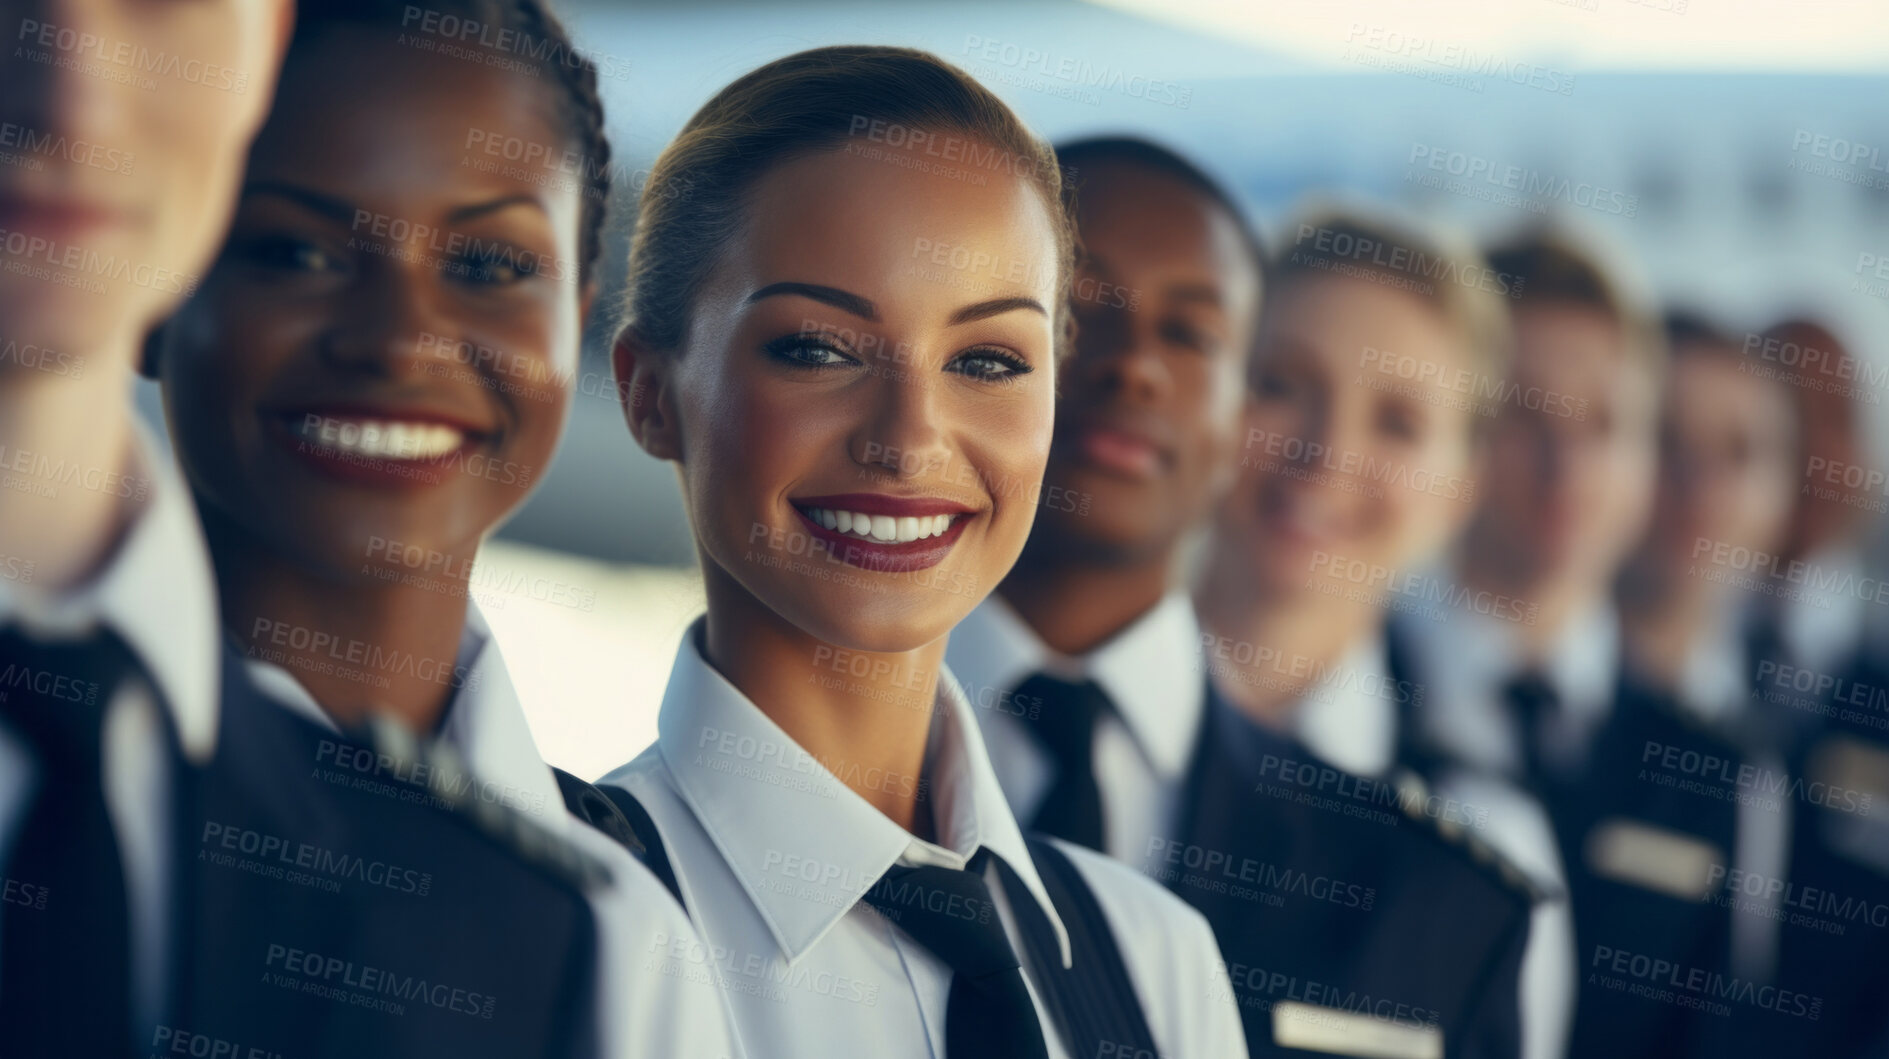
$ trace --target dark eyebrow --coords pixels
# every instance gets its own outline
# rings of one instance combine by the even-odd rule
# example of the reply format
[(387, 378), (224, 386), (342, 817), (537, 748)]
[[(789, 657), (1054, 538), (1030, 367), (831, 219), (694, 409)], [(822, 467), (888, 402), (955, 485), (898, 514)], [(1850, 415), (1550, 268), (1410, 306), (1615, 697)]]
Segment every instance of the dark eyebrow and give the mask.
[(1169, 289), (1170, 295), (1180, 301), (1205, 303), (1218, 307), (1223, 305), (1222, 292), (1217, 287), (1203, 283), (1177, 284)]
[(948, 321), (948, 325), (957, 325), (975, 321), (1017, 310), (1024, 309), (1035, 311), (1047, 318), (1049, 314), (1042, 304), (1032, 298), (1019, 296), (995, 299), (967, 306), (954, 312)]
[[(270, 194), (290, 199), (313, 211), (343, 224), (352, 225), (357, 215), (356, 208), (344, 200), (294, 184), (277, 181), (262, 181), (246, 185), (243, 190), (244, 196)], [(545, 213), (545, 206), (531, 194), (519, 193), (490, 201), (461, 207), (449, 214), (449, 220), (454, 222), (467, 220), (516, 205), (529, 205)]]
[(342, 200), (291, 184), (270, 181), (252, 183), (244, 186), (242, 196), (270, 194), (289, 199), (313, 211), (345, 224), (352, 224), (356, 211), (352, 206)]
[(486, 202), (460, 207), (449, 214), (449, 219), (456, 221), (463, 221), (518, 205), (526, 205), (548, 215), (548, 211), (542, 202), (534, 195), (523, 193), (518, 193)]
[(876, 308), (871, 301), (858, 295), (839, 289), (820, 285), (796, 282), (779, 282), (762, 287), (747, 298), (747, 304), (753, 304), (770, 297), (789, 295), (801, 296), (833, 306), (865, 320), (877, 322)]

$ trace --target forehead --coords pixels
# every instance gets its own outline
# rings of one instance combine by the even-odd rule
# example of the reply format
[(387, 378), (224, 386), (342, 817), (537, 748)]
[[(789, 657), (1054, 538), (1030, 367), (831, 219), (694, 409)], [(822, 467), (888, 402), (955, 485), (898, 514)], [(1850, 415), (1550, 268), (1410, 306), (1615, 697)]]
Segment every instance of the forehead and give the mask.
[(1295, 345), (1358, 360), (1367, 346), (1380, 353), (1451, 365), (1469, 358), (1468, 350), (1436, 306), (1416, 294), (1352, 277), (1297, 273), (1276, 286), (1266, 309), (1263, 334), (1271, 340), (1290, 339)]
[[(1736, 347), (1718, 347), (1704, 350), (1676, 350), (1670, 368), (1670, 380), (1664, 394), (1669, 413), (1689, 422), (1718, 422), (1748, 426), (1773, 426), (1784, 433), (1796, 419), (1791, 398), (1780, 383), (1747, 372)], [(1753, 409), (1764, 409), (1754, 420)]]
[(1514, 315), (1516, 346), (1513, 371), (1518, 376), (1565, 393), (1599, 398), (1624, 386), (1637, 391), (1651, 389), (1650, 373), (1627, 347), (1627, 334), (1619, 322), (1598, 308), (1568, 302), (1554, 301), (1519, 306)]
[(281, 178), (351, 189), (363, 197), (404, 198), (416, 195), (474, 198), (529, 192), (546, 203), (582, 195), (586, 171), (598, 161), (585, 158), (558, 116), (556, 83), (484, 65), (472, 58), (444, 58), (401, 43), (397, 29), (340, 24), (321, 31), (292, 52), (270, 116), (250, 155), (250, 179)]
[(1056, 226), (1044, 196), (1032, 182), (1003, 169), (955, 169), (948, 174), (908, 168), (899, 157), (840, 149), (805, 155), (768, 170), (750, 190), (738, 252), (727, 255), (723, 271), (728, 280), (749, 290), (774, 282), (791, 280), (838, 287), (885, 305), (930, 303), (956, 305), (992, 297), (1031, 296), (1050, 308), (1060, 282)]
[(1221, 203), (1181, 178), (1135, 161), (1105, 161), (1090, 164), (1082, 176), (1077, 199), (1078, 228), (1085, 248), (1110, 268), (1186, 269), (1203, 279), (1227, 286), (1256, 284), (1257, 270), (1247, 251), (1239, 222)]

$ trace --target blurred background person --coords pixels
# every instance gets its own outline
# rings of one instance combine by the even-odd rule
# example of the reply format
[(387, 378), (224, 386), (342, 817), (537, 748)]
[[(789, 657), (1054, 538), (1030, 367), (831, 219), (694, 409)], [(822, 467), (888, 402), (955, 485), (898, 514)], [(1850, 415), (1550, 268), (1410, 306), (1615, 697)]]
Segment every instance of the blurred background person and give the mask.
[[(1409, 710), (1412, 753), (1442, 785), (1469, 803), (1490, 805), (1492, 839), (1552, 894), (1569, 892), (1572, 880), (1546, 788), (1549, 779), (1585, 776), (1587, 750), (1612, 709), (1620, 671), (1618, 626), (1607, 594), (1613, 573), (1643, 528), (1654, 485), (1656, 413), (1664, 353), (1657, 330), (1594, 258), (1558, 231), (1535, 229), (1491, 250), (1488, 262), (1510, 293), (1515, 335), (1513, 358), (1494, 410), (1476, 511), (1437, 578), (1440, 596), (1454, 602), (1442, 621), (1392, 614), (1392, 665), (1427, 690), (1423, 709)], [(1559, 956), (1532, 966), (1529, 988), (1574, 1006), (1577, 1020), (1568, 1054), (1594, 1054), (1582, 1029), (1600, 1024), (1586, 990), (1573, 1002), (1578, 981), (1586, 980), (1586, 946), (1569, 940), (1566, 912), (1556, 923), (1537, 918), (1538, 929), (1562, 937)], [(1565, 1023), (1535, 1045), (1555, 1055), (1567, 1032)], [(1616, 1027), (1623, 1043), (1639, 1039), (1632, 1027)], [(1583, 928), (1575, 894), (1574, 928)]]
[[(5, 0), (0, 15), (9, 43), (0, 60), (0, 292), (0, 675), (0, 882), (0, 1048), (17, 1055), (125, 1055), (173, 1019), (176, 980), (192, 946), (180, 928), (192, 899), (175, 881), (188, 872), (190, 775), (216, 751), (221, 694), (216, 610), (207, 557), (182, 481), (128, 397), (143, 334), (188, 294), (228, 226), (245, 150), (267, 111), (293, 8), (287, 0), (227, 0), (181, 5), (112, 0), (60, 4)], [(177, 66), (146, 78), (78, 51), (81, 40), (100, 50), (149, 49)], [(185, 66), (214, 76), (180, 76)]]
[(1777, 1046), (1805, 1046), (1833, 1056), (1880, 1055), (1889, 1034), (1889, 1013), (1880, 1002), (1889, 985), (1880, 947), (1889, 939), (1889, 650), (1879, 547), (1887, 495), (1879, 477), (1884, 464), (1869, 446), (1875, 406), (1867, 365), (1828, 325), (1795, 316), (1765, 330), (1757, 342), (1807, 366), (1795, 375), (1801, 439), (1790, 532), (1772, 580), (1778, 592), (1761, 600), (1751, 627), (1751, 698), (1757, 735), (1787, 756), (1789, 775), (1815, 795), (1797, 801), (1786, 872), (1754, 876), (1738, 895), (1745, 904), (1781, 905), (1778, 981), (1818, 999), (1822, 1009), (1814, 1026), (1796, 1018), (1768, 1027)]
[[(1348, 772), (1374, 809), (1415, 809), (1412, 820), (1283, 807), (1270, 795), (1283, 773), (1256, 770), (1234, 786), (1223, 762), (1198, 781), (1214, 800), (1194, 811), (1205, 818), (1249, 817), (1242, 854), (1301, 867), (1338, 865), (1335, 875), (1365, 881), (1378, 892), (1368, 927), (1296, 912), (1297, 923), (1271, 922), (1245, 902), (1199, 898), (1224, 918), (1223, 948), (1267, 967), (1409, 1002), (1435, 1012), (1445, 1055), (1487, 1055), (1552, 1054), (1542, 1042), (1567, 1012), (1522, 1007), (1518, 984), (1537, 891), (1481, 839), (1482, 809), (1436, 799), (1409, 770), (1399, 733), (1407, 712), (1423, 710), (1426, 688), (1393, 676), (1381, 630), (1386, 611), (1421, 607), (1420, 596), (1391, 589), (1447, 545), (1473, 511), (1490, 412), (1489, 384), (1506, 376), (1510, 337), (1505, 302), (1478, 252), (1453, 236), (1363, 210), (1327, 209), (1299, 214), (1270, 263), (1268, 297), (1248, 371), (1250, 397), (1237, 485), (1217, 509), (1194, 591), (1214, 693), (1223, 698), (1211, 738), (1215, 747), (1240, 746), (1248, 760), (1327, 761)], [(1566, 909), (1550, 905), (1541, 912), (1546, 939)]]
[(1780, 382), (1751, 371), (1737, 338), (1696, 314), (1669, 316), (1665, 328), (1671, 359), (1659, 431), (1659, 476), (1647, 532), (1621, 569), (1616, 588), (1627, 668), (1632, 679), (1675, 696), (1701, 717), (1718, 718), (1744, 711), (1751, 663), (1746, 656), (1745, 632), (1757, 603), (1765, 597), (1699, 562), (1720, 546), (1768, 555), (1784, 553), (1798, 515), (1802, 434), (1796, 393)]
[[(1755, 580), (1715, 556), (1780, 553), (1790, 530), (1802, 470), (1797, 397), (1776, 377), (1754, 369), (1737, 338), (1694, 312), (1669, 314), (1664, 326), (1670, 357), (1659, 431), (1659, 476), (1647, 534), (1621, 569), (1615, 593), (1621, 618), (1626, 709), (1675, 711), (1710, 729), (1770, 775), (1786, 775), (1786, 747), (1760, 735), (1754, 716), (1747, 629), (1769, 597), (1764, 580)], [(1731, 846), (1708, 867), (1708, 877), (1784, 879), (1793, 801), (1747, 799), (1736, 802)], [(1767, 983), (1776, 981), (1780, 894), (1765, 886), (1752, 896), (1735, 887), (1717, 902), (1731, 909), (1725, 956), (1727, 969), (1742, 979)], [(1748, 1046), (1754, 1013), (1743, 1007), (1734, 1013), (1735, 1033), (1717, 1039), (1710, 1050), (1722, 1053), (1739, 1041)], [(1585, 800), (1617, 803), (1619, 791), (1589, 787)], [(1720, 1020), (1703, 1023), (1711, 1031), (1723, 1028)], [(1602, 891), (1597, 900), (1623, 900)], [(1626, 779), (1623, 766), (1613, 781)]]

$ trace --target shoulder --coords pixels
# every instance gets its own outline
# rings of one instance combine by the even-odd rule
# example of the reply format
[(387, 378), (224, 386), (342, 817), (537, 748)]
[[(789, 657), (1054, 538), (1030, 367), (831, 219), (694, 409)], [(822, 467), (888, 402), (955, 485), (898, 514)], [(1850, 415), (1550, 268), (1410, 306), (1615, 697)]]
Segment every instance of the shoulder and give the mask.
[(1412, 879), (1434, 878), (1442, 884), (1438, 889), (1483, 901), (1492, 899), (1515, 906), (1521, 913), (1549, 896), (1532, 878), (1481, 833), (1489, 822), (1490, 808), (1437, 792), (1413, 772), (1406, 771), (1396, 779), (1403, 818), (1395, 830), (1401, 837), (1397, 847), (1403, 859), (1413, 864)]

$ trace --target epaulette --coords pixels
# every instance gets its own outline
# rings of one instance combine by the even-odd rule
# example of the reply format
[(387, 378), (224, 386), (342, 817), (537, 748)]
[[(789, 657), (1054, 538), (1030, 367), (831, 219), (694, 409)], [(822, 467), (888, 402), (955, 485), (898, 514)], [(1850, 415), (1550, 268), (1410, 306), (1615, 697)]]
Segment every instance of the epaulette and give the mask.
[(1562, 899), (1565, 895), (1557, 888), (1533, 879), (1491, 844), (1477, 835), (1460, 820), (1444, 815), (1432, 815), (1425, 809), (1430, 800), (1430, 786), (1415, 770), (1399, 766), (1389, 779), (1399, 793), (1398, 801), (1406, 816), (1425, 832), (1464, 852), (1468, 860), (1505, 887), (1522, 895), (1531, 906), (1546, 901)]
[(375, 714), (357, 734), (365, 735), (376, 754), (387, 756), (412, 775), (418, 766), (437, 781), (429, 784), (429, 794), (445, 807), (445, 815), (470, 827), (508, 852), (586, 892), (611, 883), (614, 875), (604, 862), (511, 807), (468, 793), (475, 789), (471, 769), (454, 749), (438, 739), (421, 740), (400, 722)]

